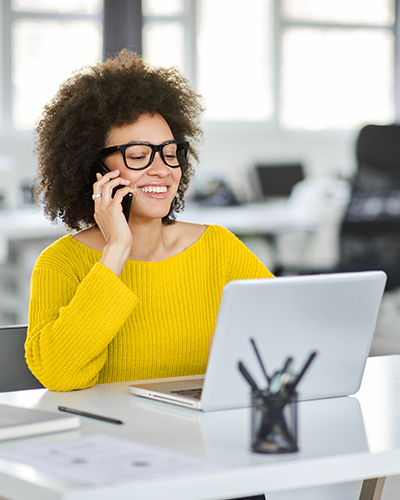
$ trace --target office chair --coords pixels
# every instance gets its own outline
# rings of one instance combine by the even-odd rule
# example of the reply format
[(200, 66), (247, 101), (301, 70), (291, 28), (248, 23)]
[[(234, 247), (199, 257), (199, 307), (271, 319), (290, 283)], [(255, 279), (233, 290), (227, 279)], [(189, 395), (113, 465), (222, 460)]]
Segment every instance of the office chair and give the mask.
[(357, 139), (356, 147), (357, 171), (353, 181), (350, 201), (341, 224), (340, 233), (340, 258), (339, 271), (345, 272), (382, 269), (388, 276), (386, 290), (400, 286), (400, 123), (391, 125), (368, 125), (362, 128)]
[(30, 371), (26, 363), (25, 356), (24, 345), (26, 337), (27, 325), (16, 325), (12, 326), (4, 326), (0, 327), (0, 392), (5, 392), (39, 388), (43, 388), (43, 386)]

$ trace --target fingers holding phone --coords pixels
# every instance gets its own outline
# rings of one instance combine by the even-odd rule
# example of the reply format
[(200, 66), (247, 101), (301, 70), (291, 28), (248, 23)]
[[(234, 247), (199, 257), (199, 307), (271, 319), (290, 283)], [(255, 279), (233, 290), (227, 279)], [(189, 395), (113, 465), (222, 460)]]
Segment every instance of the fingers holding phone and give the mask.
[(119, 171), (112, 171), (103, 175), (98, 172), (96, 174), (97, 181), (93, 184), (93, 196), (95, 208), (94, 214), (94, 218), (105, 239), (106, 245), (110, 243), (117, 242), (125, 247), (131, 245), (132, 234), (127, 223), (133, 192), (130, 181), (119, 177)]
[(119, 171), (116, 170), (104, 175), (97, 173), (96, 176), (98, 181), (94, 183), (93, 188), (94, 193), (92, 196), (95, 203), (95, 211), (98, 211), (102, 206), (102, 209), (110, 209), (114, 212), (121, 213), (121, 205), (127, 222), (129, 219), (129, 215), (134, 189), (132, 189), (130, 181), (119, 176)]
[[(98, 199), (102, 193), (96, 193), (96, 185), (104, 176), (103, 182), (108, 182), (118, 176), (118, 179), (128, 183), (130, 182), (119, 177), (119, 171), (114, 171), (114, 173), (108, 169), (108, 168), (101, 160), (97, 160), (92, 167), (92, 171), (95, 175), (94, 182), (94, 192), (93, 199)], [(132, 200), (132, 192), (125, 193), (121, 202), (118, 196), (116, 200), (122, 205), (122, 209), (126, 219), (128, 222)], [(114, 183), (111, 197), (114, 198), (117, 191), (124, 187), (119, 181), (117, 185)], [(100, 181), (99, 186), (100, 187), (102, 183)], [(96, 174), (100, 173), (101, 177)]]

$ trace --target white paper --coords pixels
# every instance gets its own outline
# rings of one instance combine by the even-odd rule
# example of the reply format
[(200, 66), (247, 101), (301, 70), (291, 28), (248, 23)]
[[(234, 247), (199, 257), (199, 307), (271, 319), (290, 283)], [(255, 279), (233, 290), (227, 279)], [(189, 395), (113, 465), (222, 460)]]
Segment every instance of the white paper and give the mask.
[(106, 435), (99, 434), (84, 437), (70, 441), (57, 443), (25, 446), (0, 451), (0, 458), (28, 464), (44, 472), (79, 483), (90, 486), (100, 486), (142, 480), (148, 480), (221, 469), (225, 466), (217, 462), (180, 453), (165, 450), (132, 442)]

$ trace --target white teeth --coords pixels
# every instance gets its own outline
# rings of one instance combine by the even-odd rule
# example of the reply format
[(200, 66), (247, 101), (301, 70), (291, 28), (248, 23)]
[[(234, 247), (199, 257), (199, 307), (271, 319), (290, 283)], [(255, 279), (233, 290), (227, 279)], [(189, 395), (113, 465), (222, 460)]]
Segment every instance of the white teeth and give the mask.
[(159, 193), (166, 192), (167, 190), (167, 186), (150, 186), (146, 187), (138, 188), (142, 191), (146, 193)]

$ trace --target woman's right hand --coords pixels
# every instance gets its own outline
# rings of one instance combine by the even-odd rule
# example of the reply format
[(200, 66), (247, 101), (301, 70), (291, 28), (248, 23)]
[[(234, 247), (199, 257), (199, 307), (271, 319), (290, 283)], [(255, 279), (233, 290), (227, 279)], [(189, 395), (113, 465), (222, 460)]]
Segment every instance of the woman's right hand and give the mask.
[[(95, 198), (94, 203), (95, 207), (94, 218), (105, 240), (103, 255), (101, 262), (112, 270), (118, 275), (120, 275), (131, 250), (132, 240), (132, 234), (122, 210), (122, 204), (123, 197), (129, 193), (135, 193), (135, 189), (130, 186), (130, 181), (126, 179), (121, 178), (119, 170), (114, 170), (102, 176), (100, 173), (96, 173), (97, 179), (93, 186), (93, 191), (94, 195), (101, 194), (101, 196)], [(118, 186), (125, 186), (115, 192), (114, 198), (112, 196), (113, 190)]]

